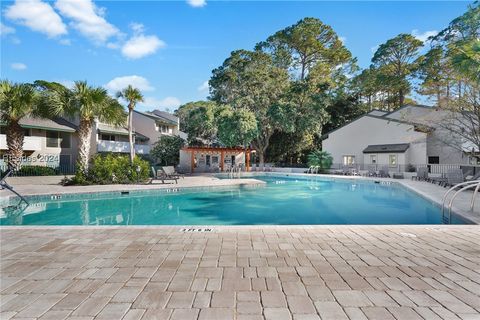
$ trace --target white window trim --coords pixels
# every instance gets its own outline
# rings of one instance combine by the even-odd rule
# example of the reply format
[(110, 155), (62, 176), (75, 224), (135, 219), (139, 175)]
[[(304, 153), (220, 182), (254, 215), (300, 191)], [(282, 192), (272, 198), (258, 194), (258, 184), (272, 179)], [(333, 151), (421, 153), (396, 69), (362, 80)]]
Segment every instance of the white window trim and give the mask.
[[(389, 153), (388, 158), (389, 167), (397, 167), (398, 165), (398, 155), (396, 154), (390, 154)], [(391, 158), (392, 156), (395, 157), (395, 164), (392, 164), (391, 162)]]

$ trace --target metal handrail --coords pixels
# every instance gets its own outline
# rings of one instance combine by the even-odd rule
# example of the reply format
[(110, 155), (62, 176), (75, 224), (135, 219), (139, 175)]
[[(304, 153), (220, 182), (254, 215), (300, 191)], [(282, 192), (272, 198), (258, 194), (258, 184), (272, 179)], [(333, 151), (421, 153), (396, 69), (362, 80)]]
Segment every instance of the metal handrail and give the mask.
[(9, 176), (13, 174), (13, 170), (12, 169), (8, 169), (8, 170), (5, 174), (0, 181), (0, 190), (6, 189), (15, 194), (20, 198), (20, 202), (24, 201), (27, 205), (29, 204), (27, 200), (19, 193), (13, 189), (13, 187), (6, 182), (6, 180)]
[(453, 202), (457, 195), (461, 193), (461, 192), (472, 188), (472, 187), (476, 187), (472, 197), (470, 208), (473, 211), (476, 195), (478, 192), (480, 188), (480, 180), (472, 180), (474, 181), (469, 181), (457, 184), (456, 185), (451, 187), (444, 195), (442, 201), (442, 218), (444, 221), (445, 217), (445, 205), (449, 194), (454, 191), (460, 187), (461, 187), (457, 192), (456, 191), (450, 200), (448, 207), (449, 211), (449, 222), (451, 219), (451, 209), (453, 205)]

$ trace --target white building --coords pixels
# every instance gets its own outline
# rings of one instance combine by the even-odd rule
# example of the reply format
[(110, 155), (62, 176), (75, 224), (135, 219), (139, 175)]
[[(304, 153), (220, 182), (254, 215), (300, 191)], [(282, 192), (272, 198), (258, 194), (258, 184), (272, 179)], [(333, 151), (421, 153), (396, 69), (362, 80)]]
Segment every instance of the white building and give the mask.
[[(61, 169), (62, 172), (71, 173), (77, 160), (78, 146), (78, 137), (77, 133), (78, 119), (72, 119), (68, 120), (63, 118), (46, 119), (26, 117), (20, 120), (20, 124), (25, 130), (25, 135), (23, 148), (25, 160), (22, 165), (32, 165), (47, 166)], [(179, 130), (179, 118), (167, 112), (156, 110), (151, 112), (144, 112), (134, 111), (133, 116), (134, 146), (136, 154), (141, 155), (149, 154), (153, 144), (163, 135), (172, 136), (176, 135), (186, 139), (186, 134)], [(90, 147), (91, 156), (98, 153), (129, 153), (130, 149), (127, 128), (114, 126), (95, 121), (92, 132)], [(5, 170), (6, 163), (3, 158), (8, 149), (6, 141), (6, 127), (0, 123), (0, 170)]]
[(179, 118), (170, 113), (158, 110), (156, 110), (149, 112), (133, 111), (133, 127), (135, 131), (140, 133), (149, 139), (149, 145), (152, 145), (156, 143), (162, 135), (175, 136), (179, 136), (184, 139), (186, 139), (186, 134), (180, 131), (179, 126)]
[(447, 112), (431, 107), (416, 105), (407, 105), (392, 112), (388, 112), (377, 110), (372, 111), (358, 118), (353, 121), (324, 135), (323, 149), (332, 155), (335, 167), (348, 166), (356, 166), (364, 169), (368, 166), (383, 167), (388, 167), (390, 171), (408, 171), (412, 167), (424, 165), (477, 165), (477, 159), (460, 150), (461, 148), (453, 147), (451, 134), (437, 124), (447, 116)]
[[(24, 129), (24, 142), (23, 146), (24, 154), (23, 165), (35, 165), (57, 167), (62, 171), (68, 171), (76, 161), (77, 155), (77, 136), (76, 131), (77, 127), (72, 123), (62, 118), (48, 119), (42, 119), (27, 117), (20, 119), (19, 125)], [(8, 149), (6, 135), (6, 127), (0, 123), (0, 166), (4, 166), (6, 162), (3, 157)]]

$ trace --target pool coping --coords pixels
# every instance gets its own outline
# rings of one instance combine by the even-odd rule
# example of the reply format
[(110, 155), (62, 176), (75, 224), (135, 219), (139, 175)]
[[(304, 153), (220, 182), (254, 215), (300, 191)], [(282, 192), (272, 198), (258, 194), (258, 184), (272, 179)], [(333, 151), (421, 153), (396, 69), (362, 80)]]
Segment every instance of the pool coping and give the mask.
[[(163, 193), (176, 192), (180, 189), (192, 191), (202, 191), (214, 189), (226, 189), (248, 187), (257, 187), (267, 185), (264, 181), (258, 180), (253, 177), (263, 175), (261, 176), (306, 177), (317, 177), (333, 181), (338, 180), (345, 180), (369, 182), (377, 182), (390, 185), (393, 184), (403, 187), (435, 205), (440, 208), (442, 207), (441, 201), (433, 195), (422, 191), (407, 183), (403, 179), (381, 178), (357, 176), (347, 176), (320, 174), (292, 173), (273, 172), (248, 172), (240, 179), (217, 179), (214, 185), (204, 183), (200, 185), (184, 186), (178, 186), (174, 184), (123, 185), (113, 185), (119, 189), (113, 191), (101, 190), (77, 191), (72, 187), (68, 187), (62, 192), (53, 193), (49, 192), (32, 193), (24, 195), (27, 200), (42, 201), (66, 200), (70, 197), (77, 197), (82, 194), (85, 199), (98, 194), (113, 195), (118, 195), (127, 192), (131, 194), (150, 192), (159, 192)], [(466, 211), (454, 205), (452, 207), (452, 214), (468, 223), (476, 225), (480, 225), (480, 215), (473, 215), (476, 213)], [(18, 197), (10, 195), (0, 200), (9, 202)], [(205, 174), (204, 177), (218, 177), (220, 174)], [(108, 188), (110, 185), (101, 185), (102, 188)], [(310, 226), (308, 225), (289, 225), (292, 226)], [(278, 226), (276, 225), (260, 225), (263, 226)], [(23, 228), (26, 226), (15, 226)], [(337, 226), (335, 225), (324, 225), (327, 226)], [(179, 227), (183, 225), (173, 225)], [(387, 224), (377, 226), (386, 226)], [(245, 179), (247, 177), (252, 179)]]

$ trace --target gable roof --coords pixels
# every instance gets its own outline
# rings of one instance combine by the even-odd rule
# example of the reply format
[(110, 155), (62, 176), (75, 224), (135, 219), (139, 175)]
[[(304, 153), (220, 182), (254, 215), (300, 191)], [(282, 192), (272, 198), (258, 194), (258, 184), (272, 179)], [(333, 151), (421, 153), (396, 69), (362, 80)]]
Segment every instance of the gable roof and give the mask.
[(172, 114), (158, 110), (155, 110), (151, 112), (142, 112), (135, 110), (134, 111), (134, 112), (150, 118), (154, 120), (177, 125), (178, 123), (178, 117), (177, 117)]
[(322, 135), (321, 138), (323, 140), (327, 138), (332, 133), (364, 117), (369, 117), (387, 121), (391, 122), (395, 122), (408, 125), (416, 126), (417, 124), (413, 122), (391, 118), (388, 117), (388, 115), (392, 114), (401, 110), (407, 107), (412, 107), (410, 106), (432, 109), (430, 110), (434, 110), (434, 108), (430, 106), (423, 105), (419, 105), (407, 104), (393, 111), (389, 112), (385, 112), (385, 114), (381, 115), (376, 115), (372, 114), (372, 111), (377, 111), (384, 112), (381, 110), (373, 109), (367, 113), (360, 116), (339, 127), (328, 132)]
[(23, 117), (19, 122), (20, 126), (24, 128), (29, 128), (40, 129), (60, 131), (69, 132), (75, 132), (78, 127), (63, 118), (58, 117), (51, 119), (38, 118), (28, 117)]
[(362, 152), (367, 154), (370, 153), (403, 153), (409, 148), (409, 144), (408, 143), (404, 143), (402, 144), (388, 144), (372, 145), (368, 145)]
[(157, 116), (171, 121), (177, 123), (179, 118), (176, 116), (170, 113), (164, 111), (158, 110), (154, 110), (150, 113), (152, 113)]
[(392, 111), (386, 113), (384, 116), (387, 117), (392, 114), (403, 110), (409, 107), (414, 107), (428, 109), (433, 110), (436, 108), (432, 106), (431, 106), (416, 104), (407, 104), (405, 105), (404, 105), (399, 108)]

